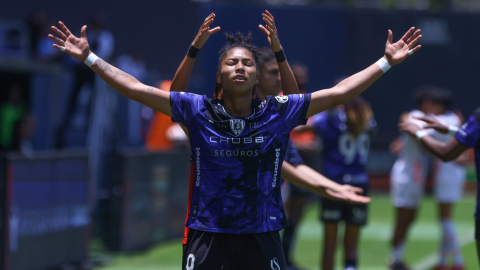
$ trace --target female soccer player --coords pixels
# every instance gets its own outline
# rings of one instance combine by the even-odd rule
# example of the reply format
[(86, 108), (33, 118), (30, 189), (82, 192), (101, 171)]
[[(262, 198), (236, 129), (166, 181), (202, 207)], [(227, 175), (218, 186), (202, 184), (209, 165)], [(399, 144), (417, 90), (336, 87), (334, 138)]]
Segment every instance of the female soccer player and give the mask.
[[(294, 75), (290, 68), (287, 59), (277, 62), (274, 51), (278, 53), (282, 50), (273, 16), (270, 12), (266, 11), (263, 16), (266, 26), (258, 25), (267, 37), (271, 48), (267, 47), (260, 49), (258, 82), (255, 87), (255, 97), (260, 101), (265, 100), (266, 96), (280, 94), (282, 88), (286, 90), (284, 94), (299, 94), (298, 87), (296, 83)], [(346, 185), (340, 185), (326, 178), (304, 164), (302, 159), (299, 155), (297, 150), (289, 141), (283, 163), (282, 170), (283, 177), (290, 182), (303, 187), (324, 197), (336, 200), (344, 200), (356, 203), (368, 203), (370, 199), (356, 194), (361, 193), (361, 189)], [(192, 55), (187, 54), (184, 58), (176, 73), (172, 82), (172, 91), (187, 91), (188, 83), (195, 59)], [(215, 19), (215, 14), (211, 13), (204, 21), (191, 45), (196, 49), (200, 50), (211, 35), (219, 31), (219, 27), (208, 29)], [(285, 242), (286, 228), (282, 242), (285, 253), (287, 264), (287, 270), (295, 268), (289, 260), (290, 241)], [(237, 36), (233, 35), (226, 35), (230, 42), (248, 42), (252, 37), (237, 33)], [(214, 96), (220, 99), (223, 97), (223, 92), (220, 84), (216, 84)], [(288, 221), (289, 225), (287, 228), (292, 228), (292, 215), (299, 216), (300, 213), (290, 211)], [(184, 237), (183, 245), (188, 244), (188, 234), (189, 230), (186, 226)], [(191, 179), (189, 197), (190, 198), (193, 191), (193, 181)], [(187, 127), (182, 127), (187, 135), (188, 133)], [(191, 210), (187, 209), (187, 217), (186, 222), (188, 222), (188, 214)], [(194, 173), (192, 163), (192, 175)], [(265, 30), (268, 28), (274, 31)]]
[[(430, 136), (427, 131), (421, 129), (419, 126), (412, 123), (400, 123), (399, 125), (400, 131), (403, 131), (415, 137), (424, 145), (426, 149), (433, 153), (437, 157), (446, 162), (454, 160), (460, 156), (463, 152), (469, 148), (474, 148), (475, 150), (477, 177), (478, 178), (480, 166), (480, 106), (469, 118), (468, 120), (460, 129), (455, 126), (446, 126), (441, 124), (436, 118), (426, 116), (416, 118), (427, 123), (423, 128), (425, 129), (432, 128), (441, 133), (454, 135), (454, 138), (445, 143), (437, 140)], [(477, 201), (475, 213), (475, 236), (477, 248), (477, 255), (480, 260), (480, 223), (478, 215), (478, 211), (480, 207), (480, 200), (478, 196), (480, 185), (478, 185), (477, 194)]]
[[(274, 52), (280, 52), (282, 48), (279, 41), (277, 29), (272, 14), (267, 11), (263, 15), (263, 19), (267, 25), (264, 26), (260, 25), (259, 27), (267, 37), (271, 48), (267, 47), (260, 49), (258, 82), (255, 87), (255, 96), (259, 101), (263, 101), (267, 96), (280, 94), (282, 88), (286, 90), (284, 94), (299, 94), (298, 85), (286, 59), (282, 61), (278, 62)], [(324, 197), (336, 200), (344, 200), (355, 203), (366, 203), (370, 200), (365, 197), (356, 195), (356, 192), (361, 193), (361, 189), (346, 185), (340, 185), (326, 178), (304, 164), (302, 159), (299, 155), (297, 150), (289, 141), (283, 163), (282, 170), (283, 177), (290, 182), (303, 187)], [(298, 269), (293, 266), (291, 260), (289, 260), (292, 240), (295, 226), (302, 213), (288, 208), (288, 220), (289, 226), (286, 227), (282, 240), (287, 266), (287, 270), (292, 269)], [(187, 54), (178, 69), (172, 82), (172, 91), (186, 91), (195, 59)], [(205, 20), (191, 45), (197, 49), (201, 49), (210, 35), (216, 33), (221, 28), (217, 27), (210, 29), (208, 28), (214, 20), (215, 14), (211, 13)], [(226, 35), (233, 42), (248, 41), (251, 37), (238, 34), (236, 36)], [(216, 84), (214, 97), (221, 99), (222, 95), (221, 85)], [(185, 230), (183, 245), (188, 245), (188, 226)], [(189, 199), (193, 191), (192, 179)], [(183, 126), (185, 132), (188, 134), (188, 130)], [(187, 223), (189, 209), (187, 209)], [(274, 31), (265, 30), (268, 28)]]
[[(324, 148), (322, 152), (324, 165), (324, 173), (329, 178), (340, 184), (347, 184), (362, 188), (364, 192), (368, 190), (368, 176), (366, 168), (370, 145), (370, 132), (376, 126), (370, 105), (358, 96), (344, 104), (318, 114), (312, 117), (312, 123), (296, 128), (297, 132), (310, 130), (314, 131), (322, 137)], [(346, 222), (343, 241), (345, 269), (356, 270), (358, 257), (357, 246), (361, 226), (365, 225), (367, 220), (367, 212), (366, 205), (354, 204), (322, 198), (322, 208), (321, 219), (324, 223), (324, 240), (322, 264), (321, 269), (328, 270), (334, 269), (334, 262), (337, 239), (338, 223), (342, 221)]]
[(412, 27), (398, 42), (393, 43), (393, 33), (389, 31), (384, 56), (377, 62), (331, 88), (305, 95), (301, 94), (268, 98), (262, 102), (256, 102), (251, 95), (258, 77), (257, 50), (251, 44), (243, 42), (227, 44), (220, 52), (216, 82), (223, 88), (223, 100), (213, 100), (203, 96), (180, 92), (167, 92), (141, 83), (130, 75), (110, 65), (90, 51), (86, 33), (86, 26), (82, 26), (80, 38), (75, 37), (63, 23), (59, 22), (62, 31), (53, 26), (52, 30), (60, 37), (48, 36), (56, 42), (53, 46), (84, 62), (109, 85), (120, 93), (173, 118), (188, 128), (195, 174), (191, 209), (187, 225), (190, 229), (188, 245), (184, 251), (184, 269), (285, 269), (285, 261), (278, 231), (287, 223), (281, 200), (279, 181), (283, 159), (290, 132), (295, 126), (305, 123), (308, 117), (349, 100), (362, 92), (383, 75), (388, 68), (404, 61), (410, 54), (419, 50), (421, 46), (414, 46), (421, 38), (420, 31)]

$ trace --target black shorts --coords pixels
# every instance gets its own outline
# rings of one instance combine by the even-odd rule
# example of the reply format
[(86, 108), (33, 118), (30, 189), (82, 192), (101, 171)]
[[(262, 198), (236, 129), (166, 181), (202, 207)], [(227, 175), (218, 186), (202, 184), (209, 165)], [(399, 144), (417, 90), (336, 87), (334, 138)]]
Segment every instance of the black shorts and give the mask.
[(321, 220), (324, 222), (335, 222), (344, 221), (345, 223), (357, 225), (366, 225), (367, 221), (367, 204), (354, 204), (343, 201), (338, 201), (322, 198), (321, 213)]
[(183, 249), (182, 270), (243, 270), (247, 269), (252, 270), (263, 270), (267, 269), (280, 270), (286, 269), (286, 263), (279, 233), (278, 231), (254, 234), (228, 234), (207, 232), (190, 229), (189, 232), (187, 242)]

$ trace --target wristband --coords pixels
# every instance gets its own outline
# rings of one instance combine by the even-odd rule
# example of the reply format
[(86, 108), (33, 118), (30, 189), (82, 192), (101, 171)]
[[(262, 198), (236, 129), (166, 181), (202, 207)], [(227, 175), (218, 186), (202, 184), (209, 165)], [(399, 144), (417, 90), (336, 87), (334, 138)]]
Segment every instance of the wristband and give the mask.
[(381, 58), (375, 63), (382, 69), (383, 73), (386, 73), (391, 67), (387, 60), (383, 57)]
[(459, 128), (456, 126), (448, 126), (448, 134), (453, 136), (454, 135), (458, 132)]
[(92, 65), (99, 57), (94, 54), (95, 53), (90, 53), (87, 58), (86, 58), (84, 62), (87, 66), (91, 68)]
[(428, 133), (426, 130), (420, 130), (416, 132), (415, 136), (416, 136), (418, 140), (421, 140), (421, 138), (429, 134)]
[(286, 60), (286, 56), (284, 50), (282, 49), (279, 51), (274, 53), (276, 58), (277, 63), (280, 63), (285, 61)]
[(187, 52), (187, 56), (194, 59), (197, 55), (200, 49), (197, 48), (192, 45), (191, 44)]

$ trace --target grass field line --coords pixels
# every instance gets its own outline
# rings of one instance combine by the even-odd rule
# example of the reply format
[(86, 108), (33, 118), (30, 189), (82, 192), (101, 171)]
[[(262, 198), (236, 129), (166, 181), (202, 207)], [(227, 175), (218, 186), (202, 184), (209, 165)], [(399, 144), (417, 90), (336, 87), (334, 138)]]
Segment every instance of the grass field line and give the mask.
[[(361, 235), (362, 239), (366, 240), (387, 241), (391, 238), (393, 231), (393, 224), (390, 222), (380, 222), (376, 221), (369, 224), (362, 230)], [(409, 234), (409, 239), (422, 240), (437, 240), (441, 235), (441, 231), (440, 224), (436, 222), (421, 222), (413, 225), (411, 232)], [(306, 221), (300, 225), (299, 237), (301, 240), (312, 241), (322, 240), (323, 237), (322, 228), (319, 222)], [(473, 226), (471, 222), (456, 222), (458, 233), (463, 235), (471, 232)]]
[[(438, 250), (422, 259), (411, 267), (414, 270), (426, 270), (430, 269), (436, 265), (439, 261), (439, 257)], [(473, 242), (474, 242), (474, 229), (471, 229), (461, 235), (459, 240), (459, 244), (461, 248), (462, 247)]]

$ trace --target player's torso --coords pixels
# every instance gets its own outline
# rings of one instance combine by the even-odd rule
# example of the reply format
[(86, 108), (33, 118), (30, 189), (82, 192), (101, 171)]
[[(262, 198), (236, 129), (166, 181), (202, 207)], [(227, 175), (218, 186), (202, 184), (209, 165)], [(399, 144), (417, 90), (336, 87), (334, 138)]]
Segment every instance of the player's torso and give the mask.
[(189, 223), (197, 229), (230, 233), (251, 233), (281, 228), (285, 218), (280, 193), (281, 166), (286, 149), (289, 136), (289, 131), (285, 126), (280, 115), (276, 112), (275, 107), (263, 103), (255, 107), (254, 115), (238, 119), (228, 115), (221, 104), (215, 104), (200, 109), (189, 129), (195, 177), (193, 203), (197, 205)]
[(324, 148), (323, 150), (324, 162), (324, 170), (326, 175), (337, 182), (352, 183), (364, 183), (368, 181), (366, 170), (370, 146), (370, 137), (367, 130), (363, 131), (356, 136), (347, 130), (346, 117), (343, 111), (332, 110), (323, 113), (329, 114), (327, 120), (322, 124), (326, 125), (322, 129), (322, 136)]

